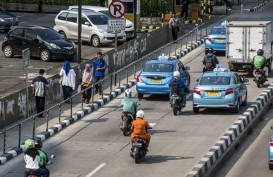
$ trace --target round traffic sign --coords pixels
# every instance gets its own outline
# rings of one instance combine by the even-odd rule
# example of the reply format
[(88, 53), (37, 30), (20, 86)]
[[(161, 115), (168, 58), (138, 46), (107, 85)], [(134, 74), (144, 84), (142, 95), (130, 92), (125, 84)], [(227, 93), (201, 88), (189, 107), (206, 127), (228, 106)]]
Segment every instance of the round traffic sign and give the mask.
[(108, 8), (108, 10), (110, 14), (113, 18), (120, 18), (124, 16), (125, 12), (125, 4), (122, 2), (118, 0), (115, 0), (111, 2)]

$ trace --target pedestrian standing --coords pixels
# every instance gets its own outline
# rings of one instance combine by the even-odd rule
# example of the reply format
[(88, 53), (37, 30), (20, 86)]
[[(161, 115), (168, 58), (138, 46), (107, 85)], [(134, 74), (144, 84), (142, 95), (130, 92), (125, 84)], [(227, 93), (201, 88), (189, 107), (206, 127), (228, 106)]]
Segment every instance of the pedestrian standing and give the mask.
[(172, 37), (174, 41), (177, 40), (178, 33), (180, 30), (180, 25), (181, 27), (180, 20), (176, 15), (177, 14), (172, 14), (172, 16), (169, 22), (169, 27), (172, 31)]
[(189, 0), (184, 0), (183, 3), (183, 8), (182, 6), (183, 11), (182, 16), (184, 16), (184, 18), (185, 22), (188, 18), (188, 12)]
[(98, 93), (98, 91), (101, 96), (102, 92), (102, 87), (100, 82), (100, 84), (96, 84), (97, 83), (104, 78), (106, 68), (108, 67), (107, 63), (103, 60), (102, 53), (103, 52), (97, 52), (97, 58), (93, 61), (92, 65), (93, 69), (93, 73), (95, 85), (95, 93)]
[[(43, 117), (43, 115), (41, 112), (45, 111), (44, 110), (45, 104), (46, 88), (47, 90), (49, 86), (49, 84), (46, 78), (43, 77), (45, 70), (44, 69), (40, 69), (39, 72), (39, 76), (35, 77), (32, 81), (31, 87), (32, 85), (33, 89), (33, 95), (35, 96), (36, 104), (36, 108), (39, 119)], [(42, 114), (39, 114), (40, 112)]]
[[(65, 61), (64, 64), (64, 65), (60, 72), (61, 79), (60, 80), (61, 85), (62, 83), (63, 94), (64, 100), (65, 100), (71, 97), (72, 95), (72, 93), (75, 89), (75, 81), (76, 75), (74, 69), (71, 68), (69, 61)], [(67, 100), (66, 103), (71, 103), (69, 102), (71, 101)]]
[[(83, 92), (83, 99), (86, 104), (89, 104), (91, 96), (91, 87), (90, 87), (92, 83), (93, 75), (92, 69), (88, 63), (87, 65), (86, 63), (85, 68), (82, 74), (81, 85), (81, 90), (87, 89)], [(86, 88), (90, 88), (88, 89)]]

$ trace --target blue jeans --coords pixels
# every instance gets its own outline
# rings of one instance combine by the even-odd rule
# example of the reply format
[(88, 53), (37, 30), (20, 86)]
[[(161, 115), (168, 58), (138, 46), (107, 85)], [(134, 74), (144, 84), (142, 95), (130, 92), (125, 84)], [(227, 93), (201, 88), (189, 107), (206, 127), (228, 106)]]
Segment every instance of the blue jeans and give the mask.
[(45, 169), (41, 168), (37, 169), (30, 169), (26, 168), (25, 171), (25, 175), (23, 176), (28, 177), (29, 173), (32, 172), (37, 175), (42, 175), (44, 177), (49, 177), (49, 171)]
[(95, 85), (95, 93), (98, 93), (98, 90), (101, 94), (102, 90), (101, 82), (100, 84), (96, 84), (98, 82), (104, 78), (104, 76), (94, 76), (94, 82), (96, 83), (93, 83), (97, 85)]

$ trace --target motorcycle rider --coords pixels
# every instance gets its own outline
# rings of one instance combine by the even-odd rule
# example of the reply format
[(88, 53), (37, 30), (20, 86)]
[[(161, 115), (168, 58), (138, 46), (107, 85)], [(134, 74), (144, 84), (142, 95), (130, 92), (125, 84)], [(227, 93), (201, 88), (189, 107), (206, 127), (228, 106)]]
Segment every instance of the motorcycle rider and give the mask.
[[(171, 94), (175, 93), (179, 95), (181, 99), (180, 100), (180, 105), (181, 103), (182, 107), (185, 107), (186, 105), (186, 93), (184, 92), (188, 92), (188, 88), (185, 83), (183, 79), (181, 78), (180, 77), (180, 72), (178, 71), (174, 71), (173, 76), (173, 77), (170, 81), (169, 86), (171, 87), (170, 98), (170, 104), (172, 103), (171, 96)], [(178, 88), (175, 88), (174, 83), (175, 82), (177, 82), (178, 86)]]
[[(267, 81), (268, 71), (268, 67), (266, 67), (266, 58), (263, 56), (264, 52), (262, 49), (260, 49), (257, 51), (257, 55), (253, 57), (252, 62), (251, 62), (254, 67), (253, 74), (255, 76), (255, 69), (260, 69), (264, 72), (262, 73), (266, 80), (267, 82), (268, 80)], [(255, 77), (254, 78), (255, 81)]]
[(27, 139), (24, 144), (26, 150), (24, 153), (24, 160), (26, 164), (25, 168), (25, 172), (24, 176), (27, 177), (28, 177), (29, 173), (31, 173), (31, 172), (37, 175), (41, 175), (44, 177), (49, 177), (48, 171), (44, 169), (39, 167), (40, 157), (39, 153), (37, 149), (35, 149), (35, 143), (33, 139)]
[(136, 112), (137, 104), (132, 98), (131, 99), (132, 93), (131, 89), (126, 89), (125, 92), (125, 96), (121, 103), (122, 109), (123, 107), (123, 112), (126, 112), (134, 116), (133, 117), (134, 121), (136, 118)]
[(52, 163), (49, 159), (46, 152), (42, 150), (43, 144), (43, 143), (40, 138), (35, 138), (35, 148), (38, 150), (40, 158), (39, 166), (44, 169), (48, 172), (48, 176), (50, 175), (50, 171), (46, 168), (46, 166), (52, 164)]
[(148, 148), (151, 137), (147, 132), (148, 129), (152, 129), (152, 127), (150, 127), (148, 121), (146, 120), (144, 120), (144, 112), (143, 110), (139, 110), (136, 115), (137, 117), (137, 119), (132, 122), (132, 126), (131, 127), (132, 133), (130, 137), (131, 139), (132, 144), (135, 136), (139, 136), (145, 140), (146, 144), (145, 143), (146, 149), (148, 152)]
[(208, 52), (204, 58), (202, 62), (204, 66), (203, 71), (204, 72), (209, 71), (213, 71), (215, 68), (217, 64), (219, 64), (218, 58), (213, 54), (214, 52), (214, 51), (211, 47), (210, 49), (209, 47)]

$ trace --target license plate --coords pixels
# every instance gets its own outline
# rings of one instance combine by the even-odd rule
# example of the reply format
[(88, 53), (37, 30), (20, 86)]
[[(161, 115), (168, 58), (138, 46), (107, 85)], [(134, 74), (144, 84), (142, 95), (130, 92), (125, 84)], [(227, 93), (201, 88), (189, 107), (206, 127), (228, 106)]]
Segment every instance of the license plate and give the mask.
[(216, 97), (220, 96), (220, 92), (217, 92), (213, 91), (211, 92), (206, 92), (206, 96)]
[(216, 42), (224, 42), (224, 39), (215, 39)]
[(142, 144), (140, 143), (133, 143), (133, 146), (136, 147), (142, 147)]
[(159, 79), (150, 79), (150, 82), (153, 83), (161, 83), (161, 80)]

